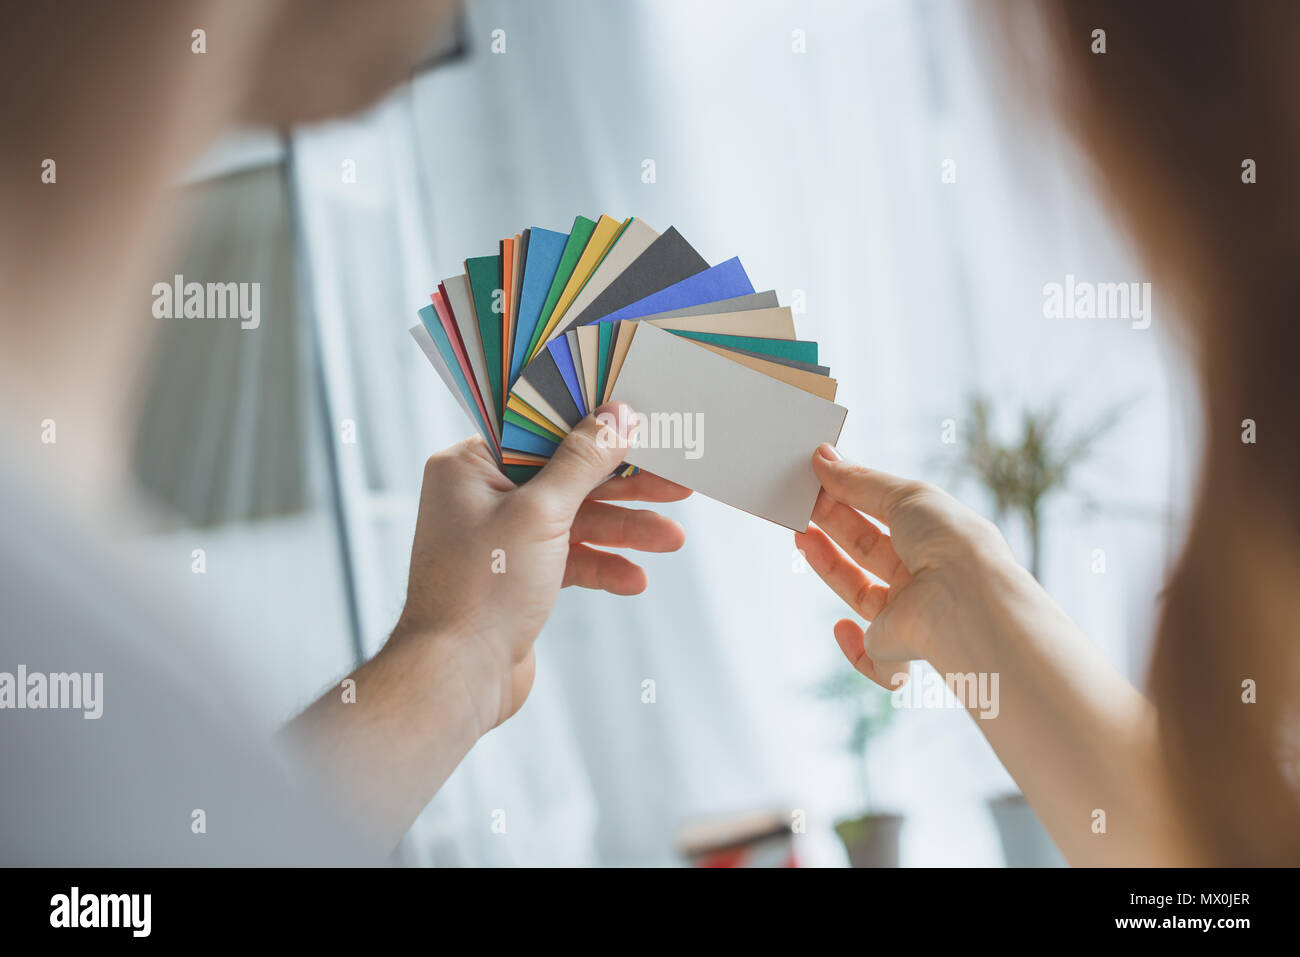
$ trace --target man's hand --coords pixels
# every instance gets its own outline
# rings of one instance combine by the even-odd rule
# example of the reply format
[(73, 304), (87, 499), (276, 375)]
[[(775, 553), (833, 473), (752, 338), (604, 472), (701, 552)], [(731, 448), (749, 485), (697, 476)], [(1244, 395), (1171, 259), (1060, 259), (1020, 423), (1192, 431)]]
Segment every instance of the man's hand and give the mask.
[(622, 595), (638, 595), (648, 584), (644, 570), (624, 557), (592, 546), (670, 553), (683, 545), (685, 535), (679, 523), (649, 510), (631, 509), (607, 503), (614, 500), (666, 502), (684, 499), (690, 490), (647, 473), (604, 481), (625, 457), (628, 437), (614, 430), (634, 428), (635, 418), (626, 407), (607, 406), (585, 419), (568, 435), (545, 468), (527, 484), (518, 488), (500, 473), (482, 439), (470, 439), (432, 457), (427, 461), (410, 567), (407, 601), (392, 642), (439, 640), (454, 652), (444, 659), (456, 663), (473, 698), (482, 733), (516, 712), (531, 688), (534, 671), (533, 645), (562, 587), (576, 585)]
[(381, 853), (389, 851), (480, 736), (516, 712), (531, 689), (534, 671), (533, 644), (562, 587), (571, 584), (630, 596), (646, 588), (645, 571), (630, 561), (593, 545), (666, 553), (682, 546), (685, 533), (677, 523), (656, 513), (607, 504), (610, 500), (676, 501), (690, 491), (647, 473), (604, 481), (624, 457), (628, 441), (602, 423), (635, 424), (626, 406), (603, 408), (574, 428), (545, 468), (522, 488), (502, 476), (481, 440), (468, 440), (427, 460), (412, 554), (406, 604), (394, 633), (383, 649), (291, 723), (286, 731), (329, 794)]

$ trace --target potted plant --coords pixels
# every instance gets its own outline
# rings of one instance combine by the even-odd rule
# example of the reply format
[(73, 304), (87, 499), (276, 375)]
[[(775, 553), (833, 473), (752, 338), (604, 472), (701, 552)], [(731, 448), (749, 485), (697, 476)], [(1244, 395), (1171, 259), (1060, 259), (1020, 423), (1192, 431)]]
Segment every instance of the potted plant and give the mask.
[(886, 726), (892, 717), (893, 710), (888, 693), (857, 672), (846, 668), (839, 668), (817, 688), (819, 697), (836, 702), (847, 712), (849, 730), (844, 744), (856, 765), (864, 812), (856, 817), (839, 821), (834, 827), (845, 847), (852, 867), (897, 867), (899, 863), (899, 838), (903, 817), (897, 814), (873, 812), (867, 749), (868, 741)]
[[(1029, 570), (1040, 582), (1044, 503), (1048, 498), (1068, 489), (1074, 468), (1091, 454), (1097, 441), (1120, 420), (1125, 406), (1116, 406), (1089, 426), (1069, 437), (1060, 436), (1059, 406), (1055, 404), (1042, 411), (1023, 410), (1019, 435), (1009, 442), (1001, 442), (994, 433), (994, 410), (990, 401), (978, 396), (970, 400), (957, 469), (957, 477), (973, 477), (990, 494), (997, 524), (1007, 533), (1007, 519), (1017, 518), (1027, 537)], [(1064, 866), (1063, 858), (1022, 794), (1015, 792), (990, 799), (990, 809), (997, 825), (1008, 867)]]
[(1019, 519), (1028, 540), (1029, 571), (1040, 581), (1044, 505), (1048, 498), (1066, 489), (1075, 467), (1091, 454), (1097, 441), (1120, 420), (1125, 406), (1115, 407), (1084, 429), (1069, 437), (1060, 436), (1059, 407), (1056, 403), (1044, 410), (1023, 410), (1019, 435), (1010, 442), (1002, 442), (994, 435), (994, 408), (987, 398), (975, 396), (970, 401), (956, 469), (956, 479), (972, 477), (990, 494), (996, 523), (1008, 533), (1007, 518)]

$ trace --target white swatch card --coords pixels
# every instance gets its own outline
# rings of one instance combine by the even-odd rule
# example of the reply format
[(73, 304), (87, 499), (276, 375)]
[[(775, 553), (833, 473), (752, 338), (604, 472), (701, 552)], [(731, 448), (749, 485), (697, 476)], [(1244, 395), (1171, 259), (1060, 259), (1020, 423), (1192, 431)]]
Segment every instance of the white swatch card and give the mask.
[(797, 531), (806, 531), (820, 486), (810, 461), (820, 442), (837, 443), (847, 409), (713, 353), (690, 340), (640, 322), (617, 379), (611, 398), (625, 402), (643, 416), (638, 442), (630, 450), (625, 461), (718, 500)]

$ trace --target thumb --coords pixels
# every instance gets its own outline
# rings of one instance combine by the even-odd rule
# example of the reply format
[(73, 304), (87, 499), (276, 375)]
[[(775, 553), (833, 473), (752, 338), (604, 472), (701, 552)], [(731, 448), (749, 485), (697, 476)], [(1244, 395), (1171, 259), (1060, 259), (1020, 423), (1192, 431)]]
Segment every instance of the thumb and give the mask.
[(822, 486), (833, 499), (853, 507), (891, 526), (893, 507), (909, 492), (919, 488), (919, 484), (903, 478), (865, 467), (843, 458), (833, 446), (823, 442), (812, 456), (813, 468)]
[(619, 402), (601, 406), (575, 426), (565, 438), (548, 463), (524, 488), (531, 494), (545, 498), (559, 511), (570, 517), (574, 515), (589, 492), (606, 479), (625, 458), (630, 440), (637, 424), (636, 413), (627, 404)]

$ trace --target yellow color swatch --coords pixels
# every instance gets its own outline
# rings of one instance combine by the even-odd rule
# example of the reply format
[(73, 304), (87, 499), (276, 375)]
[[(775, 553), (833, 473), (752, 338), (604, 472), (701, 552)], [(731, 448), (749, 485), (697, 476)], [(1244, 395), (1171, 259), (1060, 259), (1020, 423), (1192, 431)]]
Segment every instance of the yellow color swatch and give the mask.
[(506, 407), (522, 417), (527, 419), (555, 436), (557, 440), (562, 439), (566, 431), (561, 429), (557, 424), (549, 419), (522, 399), (513, 391), (507, 400)]
[(529, 359), (535, 357), (545, 345), (567, 310), (601, 261), (625, 224), (602, 214), (548, 320), (543, 332), (538, 339), (538, 347)]

